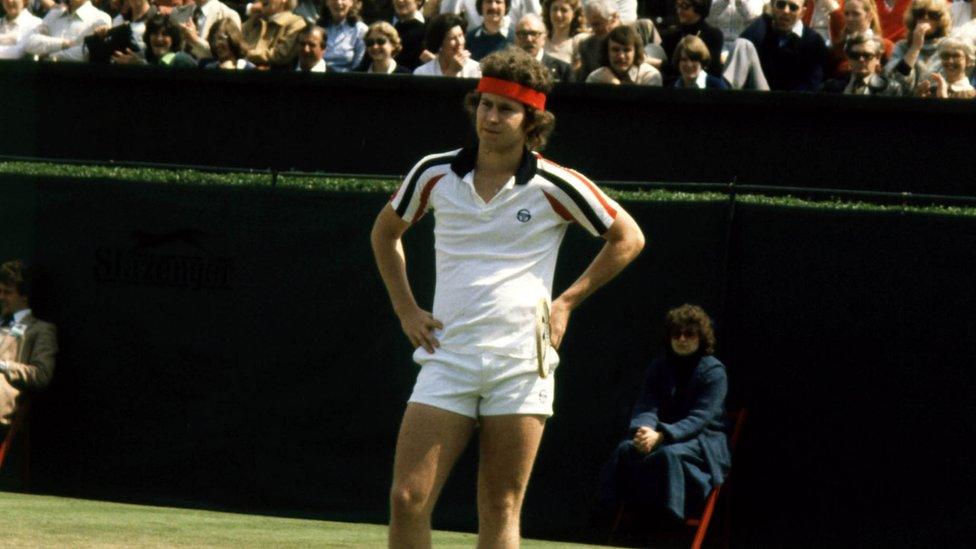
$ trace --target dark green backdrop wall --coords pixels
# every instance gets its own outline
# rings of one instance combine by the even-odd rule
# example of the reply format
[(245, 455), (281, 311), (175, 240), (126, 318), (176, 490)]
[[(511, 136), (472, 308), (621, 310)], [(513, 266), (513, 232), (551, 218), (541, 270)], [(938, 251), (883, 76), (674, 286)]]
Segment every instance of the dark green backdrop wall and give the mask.
[[(387, 197), (376, 194), (310, 192), (284, 188), (241, 188), (5, 177), (1, 182), (6, 213), (0, 256), (27, 255), (40, 269), (35, 310), (60, 326), (62, 351), (54, 384), (39, 400), (34, 421), (34, 484), (41, 492), (214, 506), (338, 519), (384, 522), (395, 434), (416, 370), (372, 262), (367, 239), (373, 218)], [(660, 318), (667, 308), (687, 301), (700, 303), (718, 315), (719, 355), (729, 366), (734, 401), (753, 412), (735, 462), (734, 535), (743, 546), (810, 546), (964, 545), (973, 541), (968, 525), (975, 509), (969, 496), (976, 485), (967, 443), (975, 434), (973, 282), (976, 218), (738, 205), (731, 229), (727, 202), (643, 202), (626, 204), (649, 237), (646, 250), (628, 270), (573, 314), (557, 380), (556, 416), (549, 423), (525, 508), (525, 535), (590, 540), (590, 512), (597, 471), (622, 433), (646, 363), (659, 349)], [(474, 529), (474, 452), (467, 452), (445, 492), (434, 522), (440, 528)], [(410, 276), (421, 302), (430, 304), (433, 288), (430, 218), (407, 234)], [(562, 289), (583, 269), (601, 243), (572, 228), (564, 245), (555, 285)]]

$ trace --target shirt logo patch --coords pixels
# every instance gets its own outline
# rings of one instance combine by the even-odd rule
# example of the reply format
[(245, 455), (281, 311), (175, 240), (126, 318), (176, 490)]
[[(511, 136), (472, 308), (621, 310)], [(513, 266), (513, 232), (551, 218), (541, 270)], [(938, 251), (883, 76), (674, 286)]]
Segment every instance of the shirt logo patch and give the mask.
[(531, 212), (527, 209), (522, 209), (517, 212), (516, 217), (519, 222), (524, 223), (528, 222), (531, 218)]
[(544, 389), (539, 391), (539, 399), (541, 403), (546, 403), (548, 399), (548, 395), (547, 391)]

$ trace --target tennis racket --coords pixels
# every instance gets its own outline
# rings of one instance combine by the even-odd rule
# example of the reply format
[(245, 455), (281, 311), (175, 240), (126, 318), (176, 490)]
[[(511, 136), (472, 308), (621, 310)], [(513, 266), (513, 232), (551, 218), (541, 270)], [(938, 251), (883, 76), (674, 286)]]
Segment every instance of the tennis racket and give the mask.
[(535, 330), (537, 354), (537, 364), (539, 376), (544, 379), (548, 377), (549, 373), (548, 364), (548, 352), (550, 348), (551, 337), (550, 326), (550, 312), (548, 299), (541, 297), (537, 304)]

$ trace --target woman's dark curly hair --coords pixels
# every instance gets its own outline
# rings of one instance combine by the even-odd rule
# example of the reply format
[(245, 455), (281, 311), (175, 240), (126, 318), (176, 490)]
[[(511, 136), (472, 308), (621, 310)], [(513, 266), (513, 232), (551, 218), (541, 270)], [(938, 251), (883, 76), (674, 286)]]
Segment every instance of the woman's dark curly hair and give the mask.
[(711, 355), (715, 353), (716, 341), (711, 318), (699, 305), (685, 304), (669, 311), (665, 317), (664, 338), (665, 348), (671, 350), (671, 338), (673, 334), (690, 328), (699, 335), (699, 347), (698, 354), (702, 356)]
[[(481, 75), (517, 83), (547, 95), (551, 91), (553, 82), (550, 72), (532, 56), (518, 48), (511, 47), (502, 51), (495, 52), (485, 57), (481, 62)], [(526, 144), (530, 150), (542, 150), (555, 126), (555, 116), (548, 111), (526, 106), (525, 125), (528, 129), (526, 133)], [(472, 90), (465, 98), (465, 107), (474, 122), (477, 108), (480, 101), (481, 93)]]
[(171, 20), (169, 16), (161, 14), (157, 14), (149, 19), (146, 24), (144, 35), (144, 41), (146, 46), (145, 53), (146, 60), (151, 64), (155, 64), (160, 60), (152, 50), (150, 43), (151, 36), (160, 31), (167, 35), (171, 38), (170, 52), (178, 52), (182, 50), (183, 42), (182, 33), (176, 23)]

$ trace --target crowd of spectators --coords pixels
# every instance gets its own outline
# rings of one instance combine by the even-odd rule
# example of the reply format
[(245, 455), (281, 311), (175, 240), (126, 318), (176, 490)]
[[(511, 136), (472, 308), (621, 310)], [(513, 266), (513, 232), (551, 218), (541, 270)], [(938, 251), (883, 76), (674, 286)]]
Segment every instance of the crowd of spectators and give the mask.
[(491, 52), (512, 46), (524, 49), (550, 69), (556, 81), (691, 88), (745, 89), (958, 98), (974, 97), (976, 26), (971, 2), (936, 0), (752, 0), (438, 0), (185, 0), (1, 0), (4, 15), (0, 21), (0, 59), (128, 64), (237, 70), (282, 70), (312, 72), (351, 72), (457, 77), (480, 77), (478, 61)]

